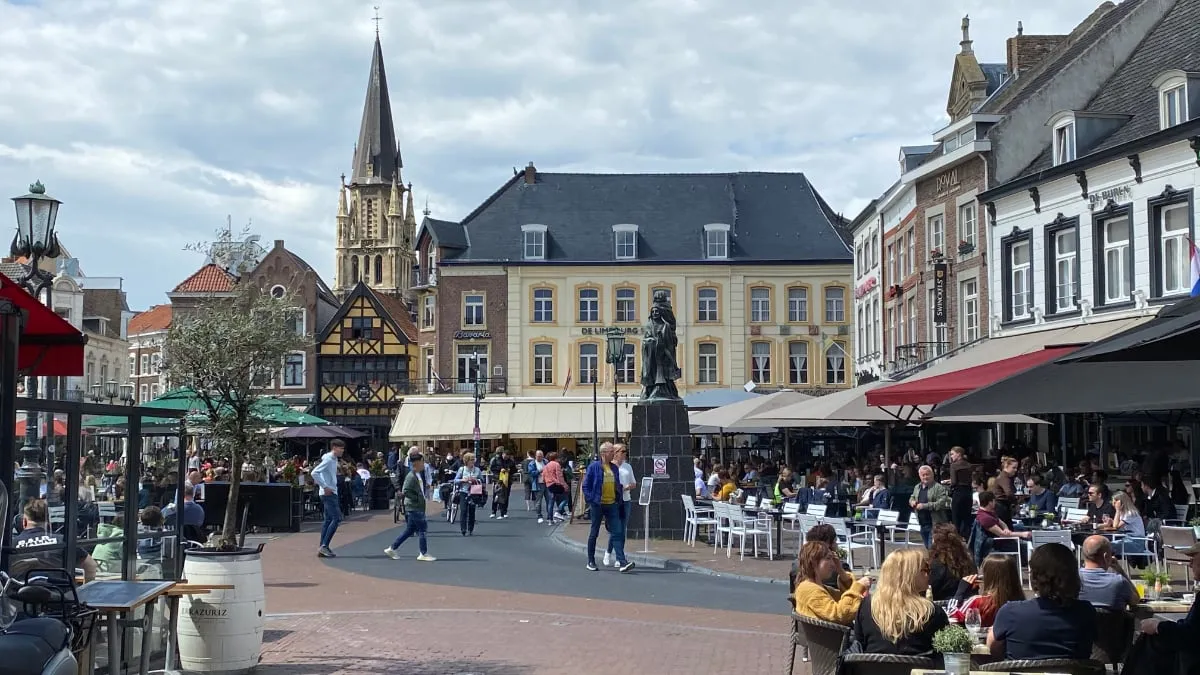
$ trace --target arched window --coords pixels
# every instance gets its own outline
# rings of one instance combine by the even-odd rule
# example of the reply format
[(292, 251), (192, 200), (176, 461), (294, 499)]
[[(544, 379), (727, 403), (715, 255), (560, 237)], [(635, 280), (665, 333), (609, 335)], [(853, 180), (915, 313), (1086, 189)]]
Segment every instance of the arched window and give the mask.
[(825, 384), (846, 384), (846, 379), (845, 359), (846, 355), (844, 347), (839, 343), (834, 342), (826, 351), (826, 373)]
[(371, 279), (371, 259), (370, 255), (364, 255), (362, 258), (362, 280), (369, 283)]
[(359, 262), (357, 256), (351, 256), (350, 263), (351, 268), (350, 277), (352, 281), (356, 283), (360, 280), (359, 269)]
[(374, 278), (376, 284), (383, 284), (383, 259), (381, 255), (376, 255), (374, 265)]

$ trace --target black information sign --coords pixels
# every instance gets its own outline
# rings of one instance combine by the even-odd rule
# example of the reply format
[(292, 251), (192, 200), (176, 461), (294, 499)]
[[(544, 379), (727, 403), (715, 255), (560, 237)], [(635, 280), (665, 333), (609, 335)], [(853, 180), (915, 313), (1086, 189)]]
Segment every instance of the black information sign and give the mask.
[(947, 321), (947, 297), (948, 265), (945, 263), (935, 263), (934, 269), (933, 321), (937, 324), (945, 324)]

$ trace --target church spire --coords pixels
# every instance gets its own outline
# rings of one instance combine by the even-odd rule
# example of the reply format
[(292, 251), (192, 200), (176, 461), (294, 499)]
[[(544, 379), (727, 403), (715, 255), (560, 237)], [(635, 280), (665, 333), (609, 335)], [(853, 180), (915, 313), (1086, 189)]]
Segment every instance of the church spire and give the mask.
[(351, 184), (386, 183), (400, 179), (402, 160), (397, 146), (380, 40), (377, 34), (375, 41), (368, 84), (358, 139), (355, 150), (351, 175)]
[(402, 189), (394, 175), (391, 184), (391, 190), (389, 200), (387, 217), (400, 217), (403, 215), (401, 211), (401, 199)]
[(406, 225), (411, 227), (415, 232), (416, 223), (412, 187), (411, 183), (410, 183), (407, 190), (407, 194), (406, 217), (405, 221)]

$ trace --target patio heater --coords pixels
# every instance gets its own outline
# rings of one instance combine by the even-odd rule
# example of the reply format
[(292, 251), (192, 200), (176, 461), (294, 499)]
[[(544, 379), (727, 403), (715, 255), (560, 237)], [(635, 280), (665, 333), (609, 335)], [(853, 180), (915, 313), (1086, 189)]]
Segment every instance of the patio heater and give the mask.
[(481, 401), (486, 397), (487, 370), (481, 369), (479, 354), (476, 348), (472, 354), (472, 370), (474, 377), (473, 388), (474, 410), (473, 445), (473, 450), (477, 462), (481, 461), (480, 452), (481, 435), (480, 420)]
[(625, 349), (626, 338), (621, 328), (613, 327), (608, 329), (606, 337), (607, 341), (607, 362), (613, 365), (614, 376), (612, 393), (614, 404), (614, 415), (613, 444), (618, 443), (619, 397), (619, 380), (620, 370), (626, 358)]
[[(46, 194), (45, 188), (39, 181), (31, 185), (28, 194), (13, 198), (16, 210), (17, 228), (10, 249), (11, 256), (26, 258), (28, 269), (18, 282), (34, 297), (41, 300), (41, 293), (45, 291), (45, 304), (53, 310), (52, 291), (53, 274), (39, 268), (43, 258), (57, 258), (61, 251), (55, 232), (56, 220), (61, 202)], [(25, 444), (20, 450), (21, 464), (14, 476), (20, 485), (20, 505), (39, 497), (43, 471), (40, 464), (41, 452), (39, 441), (39, 413), (33, 409), (26, 412)], [(26, 388), (27, 396), (31, 401), (37, 399), (39, 382), (37, 376), (29, 376)], [(47, 378), (47, 390), (52, 386), (53, 378)]]

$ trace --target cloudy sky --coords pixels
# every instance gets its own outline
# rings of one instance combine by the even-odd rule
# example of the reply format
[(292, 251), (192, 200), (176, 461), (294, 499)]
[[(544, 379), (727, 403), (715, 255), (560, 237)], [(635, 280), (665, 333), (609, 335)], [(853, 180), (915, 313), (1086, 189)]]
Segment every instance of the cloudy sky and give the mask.
[(1022, 20), (1026, 34), (1067, 32), (1098, 3), (1027, 0), (756, 0), (747, 4), (714, 0), (0, 0), (0, 196), (19, 196), (37, 178), (64, 204), (58, 224), (62, 239), (90, 276), (122, 276), (134, 310), (166, 301), (164, 294), (203, 262), (183, 245), (210, 238), (229, 216), (237, 228), (249, 222), (266, 243), (281, 238), (332, 282), (334, 216), (339, 175), (348, 172), (365, 90), (374, 29), (372, 5), (381, 5), (381, 34), (406, 179), (437, 218), (461, 218), (529, 160), (542, 170), (636, 172), (761, 170), (804, 171), (833, 206), (851, 216), (898, 177), (897, 146), (924, 142), (946, 121), (944, 109), (963, 13), (972, 16), (971, 35), (981, 61), (1003, 62), (1005, 40)]

